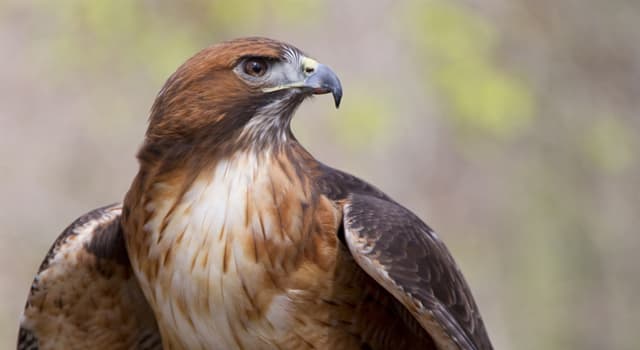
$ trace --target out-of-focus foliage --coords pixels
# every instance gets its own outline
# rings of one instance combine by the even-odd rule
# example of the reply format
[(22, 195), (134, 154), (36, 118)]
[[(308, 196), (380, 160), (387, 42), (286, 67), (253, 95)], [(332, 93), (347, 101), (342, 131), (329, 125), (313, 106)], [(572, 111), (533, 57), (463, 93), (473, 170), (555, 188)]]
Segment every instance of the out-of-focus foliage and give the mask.
[(533, 117), (534, 109), (532, 93), (522, 81), (498, 65), (494, 60), (497, 37), (496, 29), (487, 21), (459, 3), (443, 0), (432, 0), (428, 1), (413, 1), (408, 8), (412, 18), (410, 32), (420, 55), (420, 59), (431, 62), (433, 68), (428, 72), (426, 84), (436, 84), (452, 111), (449, 115), (463, 131), (481, 131), (497, 136), (507, 136), (522, 128)]
[(211, 14), (212, 21), (218, 25), (232, 28), (236, 26), (247, 29), (256, 29), (265, 24), (265, 21), (290, 24), (305, 24), (310, 25), (318, 22), (323, 16), (323, 12), (327, 9), (322, 4), (320, 0), (278, 0), (272, 1), (253, 0), (238, 1), (214, 1), (207, 5)]
[[(152, 76), (162, 81), (187, 57), (215, 40), (224, 40), (223, 35), (228, 32), (257, 29), (266, 18), (287, 24), (312, 24), (322, 18), (322, 9), (318, 0), (286, 0), (202, 1), (186, 1), (179, 4), (167, 0), (151, 3), (123, 0), (98, 0), (92, 1), (70, 0), (51, 1), (37, 0), (34, 5), (40, 7), (42, 15), (53, 19), (54, 30), (42, 49), (57, 55), (56, 64), (69, 65), (88, 64), (84, 68), (91, 71), (101, 71), (100, 67), (119, 69), (143, 68)], [(85, 61), (77, 60), (78, 56), (86, 57)], [(305, 16), (311, 12), (314, 16)]]
[[(44, 34), (46, 39), (41, 41), (40, 53), (49, 53), (43, 56), (51, 63), (64, 68), (60, 73), (73, 69), (81, 69), (89, 72), (108, 73), (104, 68), (122, 70), (127, 70), (134, 66), (146, 70), (149, 75), (160, 77), (165, 76), (175, 69), (175, 65), (200, 47), (198, 40), (203, 35), (197, 32), (198, 25), (171, 19), (168, 15), (169, 7), (164, 12), (162, 7), (152, 8), (145, 7), (142, 2), (119, 0), (98, 0), (89, 2), (72, 0), (54, 1), (38, 1), (37, 6), (43, 10), (39, 15), (52, 17), (52, 31)], [(80, 61), (78, 57), (85, 57)]]
[(636, 151), (640, 146), (629, 130), (617, 119), (613, 117), (604, 117), (595, 121), (585, 136), (584, 143), (584, 149), (590, 159), (599, 167), (604, 171), (612, 173), (619, 173), (627, 168), (635, 161)]
[(376, 92), (369, 89), (367, 90), (357, 89), (350, 89), (348, 98), (343, 102), (341, 113), (334, 114), (331, 122), (337, 141), (346, 146), (355, 149), (365, 149), (371, 146), (371, 140), (377, 140), (377, 144), (387, 142), (391, 137), (395, 136), (392, 128), (394, 115), (394, 110), (391, 103), (388, 99), (387, 95), (381, 92)]
[(294, 129), (302, 144), (321, 160), (370, 181), (424, 218), (447, 243), (469, 281), (497, 349), (640, 349), (637, 327), (640, 322), (640, 277), (637, 260), (640, 238), (637, 232), (640, 203), (640, 29), (640, 3), (636, 0), (523, 0), (501, 1), (453, 0), (344, 1), (298, 0), (242, 1), (0, 0), (0, 256), (0, 348), (13, 348), (18, 318), (35, 270), (57, 234), (78, 215), (98, 206), (122, 199), (137, 169), (134, 155), (142, 140), (149, 107), (165, 79), (188, 57), (209, 44), (239, 36), (264, 35), (289, 41), (339, 72), (345, 92), (340, 111), (334, 109), (330, 97), (320, 96), (302, 105), (294, 121)]

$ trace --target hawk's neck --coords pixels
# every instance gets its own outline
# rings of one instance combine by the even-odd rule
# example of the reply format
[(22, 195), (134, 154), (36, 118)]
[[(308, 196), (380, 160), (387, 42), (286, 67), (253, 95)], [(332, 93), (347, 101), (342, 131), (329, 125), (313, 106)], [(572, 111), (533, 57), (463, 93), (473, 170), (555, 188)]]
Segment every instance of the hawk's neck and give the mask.
[[(281, 336), (273, 329), (287, 330), (293, 321), (292, 306), (287, 303), (286, 290), (309, 289), (309, 276), (312, 269), (331, 273), (335, 260), (340, 211), (334, 203), (318, 192), (312, 172), (318, 164), (298, 145), (258, 150), (242, 150), (216, 160), (194, 173), (192, 169), (176, 170), (172, 175), (152, 173), (160, 167), (142, 170), (126, 199), (127, 215), (124, 219), (127, 244), (133, 268), (156, 315), (164, 340), (186, 348), (215, 347), (225, 343), (224, 348), (237, 348), (239, 340), (243, 348), (260, 348), (260, 342)], [(237, 335), (238, 329), (248, 330), (244, 323), (249, 322), (252, 334)]]

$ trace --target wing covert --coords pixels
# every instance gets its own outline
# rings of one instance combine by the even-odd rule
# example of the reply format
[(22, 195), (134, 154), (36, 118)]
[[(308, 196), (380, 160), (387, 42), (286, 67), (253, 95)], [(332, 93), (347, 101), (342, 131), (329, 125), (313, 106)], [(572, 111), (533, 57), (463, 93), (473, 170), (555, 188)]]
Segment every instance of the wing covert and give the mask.
[(120, 226), (121, 204), (116, 204), (94, 210), (82, 216), (69, 226), (57, 239), (48, 253), (34, 279), (20, 323), (17, 350), (55, 349), (161, 349), (161, 342), (154, 317), (131, 270)]
[(389, 199), (353, 193), (344, 200), (343, 210), (344, 240), (359, 266), (405, 306), (433, 338), (441, 349), (492, 349), (491, 345), (479, 312), (467, 284), (448, 250), (433, 231), (413, 213)]

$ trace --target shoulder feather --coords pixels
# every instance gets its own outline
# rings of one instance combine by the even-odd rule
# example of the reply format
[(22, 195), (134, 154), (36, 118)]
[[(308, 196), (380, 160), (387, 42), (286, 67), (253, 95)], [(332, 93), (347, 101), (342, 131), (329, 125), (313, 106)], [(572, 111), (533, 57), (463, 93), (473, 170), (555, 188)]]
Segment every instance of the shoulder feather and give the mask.
[(151, 311), (144, 298), (130, 267), (120, 225), (121, 205), (115, 204), (94, 210), (80, 217), (64, 230), (51, 247), (34, 279), (21, 320), (17, 348), (21, 350), (45, 348), (140, 349), (161, 349), (161, 344), (155, 320)]

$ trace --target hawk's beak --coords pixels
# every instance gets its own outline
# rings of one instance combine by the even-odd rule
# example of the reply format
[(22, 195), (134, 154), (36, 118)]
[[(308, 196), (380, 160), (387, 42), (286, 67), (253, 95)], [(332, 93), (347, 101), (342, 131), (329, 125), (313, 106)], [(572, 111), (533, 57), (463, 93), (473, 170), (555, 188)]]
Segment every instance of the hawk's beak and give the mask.
[[(339, 107), (342, 96), (342, 87), (339, 79), (335, 73), (328, 66), (321, 64), (310, 58), (306, 57), (302, 57), (302, 71), (303, 79), (289, 83), (263, 88), (262, 91), (268, 93), (293, 88), (299, 88), (303, 91), (315, 94), (321, 94), (332, 93), (336, 108)], [(301, 74), (297, 70), (295, 74)]]
[(310, 88), (313, 94), (321, 94), (332, 93), (336, 108), (339, 107), (342, 96), (342, 87), (339, 79), (333, 70), (331, 70), (328, 66), (321, 64), (310, 58), (304, 58), (303, 65), (304, 74), (306, 75), (304, 82), (304, 87)]

